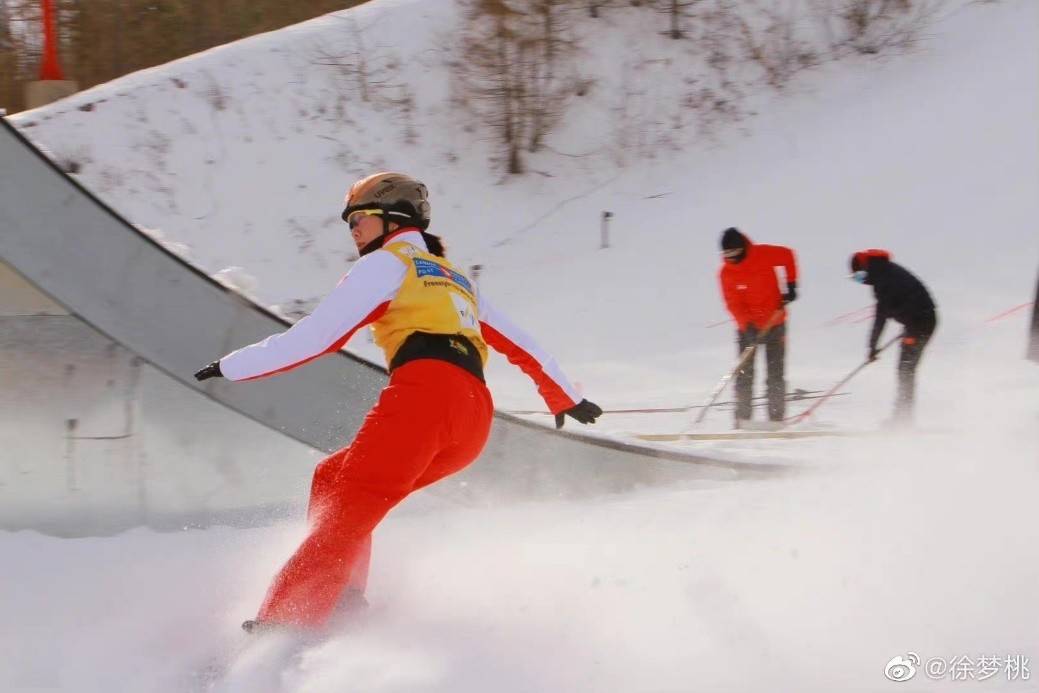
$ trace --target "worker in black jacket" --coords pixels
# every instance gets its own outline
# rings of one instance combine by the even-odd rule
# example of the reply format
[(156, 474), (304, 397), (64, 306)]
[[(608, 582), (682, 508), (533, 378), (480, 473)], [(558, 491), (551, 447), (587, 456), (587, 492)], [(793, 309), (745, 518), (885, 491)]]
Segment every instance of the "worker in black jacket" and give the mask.
[(924, 284), (908, 270), (891, 260), (891, 254), (886, 250), (871, 249), (854, 253), (851, 259), (852, 278), (858, 282), (873, 286), (876, 302), (874, 323), (870, 334), (868, 359), (873, 362), (878, 357), (877, 344), (888, 318), (893, 319), (904, 326), (898, 368), (898, 391), (892, 424), (911, 423), (915, 392), (915, 373), (924, 349), (935, 331), (937, 322), (935, 304)]

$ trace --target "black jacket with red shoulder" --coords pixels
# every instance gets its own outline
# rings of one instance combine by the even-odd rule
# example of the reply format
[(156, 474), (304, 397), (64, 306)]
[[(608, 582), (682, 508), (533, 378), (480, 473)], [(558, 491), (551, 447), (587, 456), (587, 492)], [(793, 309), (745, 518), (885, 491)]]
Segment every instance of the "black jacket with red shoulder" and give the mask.
[(925, 285), (907, 269), (892, 261), (889, 251), (875, 249), (856, 253), (852, 261), (853, 270), (863, 269), (868, 273), (864, 283), (872, 286), (876, 300), (874, 323), (870, 338), (870, 347), (875, 348), (886, 321), (890, 318), (905, 326), (907, 332), (911, 333), (928, 327), (932, 330), (935, 317), (935, 304)]

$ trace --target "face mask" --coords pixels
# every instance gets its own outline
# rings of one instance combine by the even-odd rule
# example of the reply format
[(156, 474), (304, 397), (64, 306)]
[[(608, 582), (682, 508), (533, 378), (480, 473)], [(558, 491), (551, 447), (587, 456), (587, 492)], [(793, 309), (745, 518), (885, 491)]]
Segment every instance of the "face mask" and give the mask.
[(849, 277), (854, 281), (861, 284), (865, 282), (868, 276), (867, 271), (863, 270), (859, 270), (854, 272)]

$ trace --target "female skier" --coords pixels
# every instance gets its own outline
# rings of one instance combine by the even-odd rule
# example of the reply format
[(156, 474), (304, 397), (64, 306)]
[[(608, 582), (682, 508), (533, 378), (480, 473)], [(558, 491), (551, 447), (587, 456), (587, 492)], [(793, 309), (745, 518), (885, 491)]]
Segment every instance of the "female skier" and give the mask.
[(314, 471), (308, 509), (309, 534), (276, 576), (256, 617), (242, 624), (247, 631), (283, 626), (320, 628), (338, 607), (347, 611), (363, 607), (373, 528), (407, 495), (462, 469), (476, 459), (488, 438), (494, 407), (482, 375), (489, 344), (532, 378), (560, 428), (566, 414), (584, 424), (593, 423), (603, 410), (580, 396), (550, 356), (477, 293), (470, 281), (445, 259), (441, 239), (427, 232), (430, 216), (427, 188), (421, 182), (401, 173), (378, 173), (356, 181), (347, 194), (342, 218), (348, 223), (361, 259), (313, 312), (286, 331), (236, 351), (197, 371), (197, 380), (221, 376), (236, 381), (266, 377), (292, 369), (325, 354), (337, 352), (361, 326), (372, 325), (375, 341), (384, 351), (391, 378), (351, 444), (323, 460)]

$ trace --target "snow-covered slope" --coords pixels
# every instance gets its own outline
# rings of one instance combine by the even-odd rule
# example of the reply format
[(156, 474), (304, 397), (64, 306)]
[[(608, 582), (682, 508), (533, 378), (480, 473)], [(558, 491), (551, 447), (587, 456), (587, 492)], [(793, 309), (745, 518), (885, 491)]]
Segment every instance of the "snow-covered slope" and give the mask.
[[(1036, 656), (1039, 561), (1035, 500), (1039, 369), (1024, 361), (1025, 311), (991, 323), (986, 319), (1032, 298), (1039, 248), (1039, 6), (1030, 0), (965, 5), (935, 25), (916, 53), (896, 59), (836, 64), (806, 76), (781, 97), (759, 96), (758, 116), (714, 138), (619, 168), (604, 157), (542, 156), (527, 178), (500, 181), (486, 172), (487, 143), (451, 122), (436, 51), (455, 21), (448, 2), (381, 2), (341, 15), (402, 27), (400, 42), (373, 31), (402, 60), (416, 99), (416, 144), (406, 143), (407, 122), (349, 101), (351, 123), (331, 118), (338, 96), (295, 47), (342, 26), (330, 17), (140, 74), (18, 119), (56, 154), (87, 161), (80, 176), (136, 221), (189, 244), (203, 268), (237, 264), (259, 279), (258, 295), (271, 304), (319, 296), (347, 268), (348, 241), (337, 219), (339, 196), (353, 177), (375, 167), (405, 168), (431, 182), (435, 223), (463, 264), (484, 263), (481, 287), (549, 346), (592, 398), (607, 406), (674, 405), (699, 401), (735, 355), (729, 326), (704, 327), (725, 317), (716, 288), (718, 232), (735, 223), (756, 239), (795, 246), (804, 274), (790, 329), (790, 386), (825, 387), (863, 359), (867, 325), (826, 323), (871, 302), (867, 290), (846, 280), (848, 254), (859, 247), (886, 246), (934, 289), (942, 323), (921, 367), (920, 435), (712, 445), (733, 455), (789, 457), (812, 462), (816, 473), (782, 481), (701, 488), (679, 487), (596, 501), (423, 513), (405, 508), (378, 532), (368, 622), (280, 667), (280, 690), (450, 691), (881, 690), (888, 660), (913, 650), (922, 657)], [(0, 591), (0, 616), (5, 622), (0, 670), (19, 686), (51, 685), (61, 690), (183, 690), (183, 678), (228, 642), (303, 529), (294, 526), (262, 530), (128, 536), (71, 542), (21, 534), (2, 537), (15, 588)], [(823, 419), (844, 426), (871, 426), (886, 415), (895, 385), (890, 357), (853, 382), (853, 394), (827, 407)], [(522, 377), (496, 366), (491, 375), (499, 405), (538, 406)], [(599, 427), (615, 432), (685, 427), (687, 417), (633, 417), (604, 417)], [(584, 152), (593, 120), (590, 114), (552, 142), (559, 152)], [(943, 691), (968, 684), (918, 674), (905, 689)], [(599, 214), (613, 211), (612, 248), (599, 250)], [(240, 682), (257, 671), (242, 659), (226, 690), (258, 690)], [(988, 682), (996, 689), (1025, 690), (1002, 670)], [(220, 111), (211, 83), (233, 95)]]
[[(394, 516), (378, 531), (367, 617), (290, 661), (273, 659), (279, 650), (260, 645), (232, 660), (235, 668), (221, 692), (413, 691), (475, 693), (482, 691), (878, 691), (893, 685), (883, 677), (887, 661), (912, 650), (924, 659), (997, 656), (1002, 666), (984, 690), (1030, 691), (1028, 681), (1009, 681), (1003, 667), (1006, 656), (1036, 656), (1037, 556), (1035, 430), (1027, 441), (970, 434), (954, 441), (849, 446), (835, 466), (844, 473), (715, 489), (673, 488), (578, 504), (565, 502)], [(177, 692), (191, 690), (185, 680), (243, 639), (237, 623), (255, 610), (270, 576), (299, 539), (300, 526), (253, 530), (216, 529), (159, 535), (141, 530), (111, 538), (60, 540), (27, 533), (4, 536), (5, 588), (0, 594), (0, 678), (9, 690)], [(941, 692), (972, 686), (947, 674), (933, 682), (920, 671), (905, 690)]]
[[(705, 328), (725, 317), (716, 288), (717, 236), (723, 227), (736, 224), (756, 239), (793, 245), (803, 266), (802, 297), (794, 308), (789, 367), (791, 387), (823, 387), (862, 358), (865, 325), (822, 327), (831, 318), (869, 304), (869, 292), (844, 280), (848, 253), (860, 247), (886, 246), (935, 290), (943, 329), (926, 369), (968, 343), (980, 360), (1006, 360), (1020, 350), (988, 351), (1002, 331), (1022, 330), (1024, 314), (989, 328), (983, 320), (1030, 298), (1039, 241), (1036, 233), (1037, 65), (1035, 5), (1018, 1), (958, 9), (934, 26), (915, 54), (884, 61), (841, 62), (795, 81), (788, 95), (757, 95), (761, 115), (699, 143), (620, 168), (602, 153), (579, 158), (546, 152), (533, 161), (534, 175), (501, 181), (487, 171), (488, 137), (450, 109), (443, 45), (456, 20), (451, 2), (380, 2), (237, 43), (114, 82), (17, 119), (59, 158), (79, 163), (81, 179), (136, 221), (192, 248), (195, 260), (210, 272), (234, 264), (258, 279), (257, 296), (292, 310), (294, 299), (311, 306), (348, 269), (353, 250), (338, 216), (341, 193), (356, 176), (383, 167), (407, 170), (431, 183), (435, 230), (446, 236), (457, 263), (484, 265), (481, 287), (549, 345), (592, 397), (614, 407), (696, 403), (730, 363), (733, 351), (729, 327)], [(401, 63), (394, 78), (416, 103), (409, 119), (386, 104), (366, 103), (328, 67), (314, 64), (321, 52), (342, 52), (356, 36), (373, 37), (373, 54)], [(590, 130), (613, 152), (602, 112), (620, 85), (606, 81), (632, 58), (616, 47), (616, 36), (652, 37), (654, 28), (634, 26), (621, 13), (603, 26), (613, 64), (588, 59), (585, 69), (599, 77), (598, 108), (583, 108), (550, 143), (557, 152), (589, 151)], [(500, 405), (537, 407), (536, 396), (519, 375), (497, 366), (491, 373)], [(601, 211), (613, 211), (611, 249), (598, 250)], [(399, 41), (371, 29), (386, 22), (408, 29)], [(362, 335), (350, 347), (377, 358)], [(640, 427), (642, 422), (615, 421), (614, 428)]]

